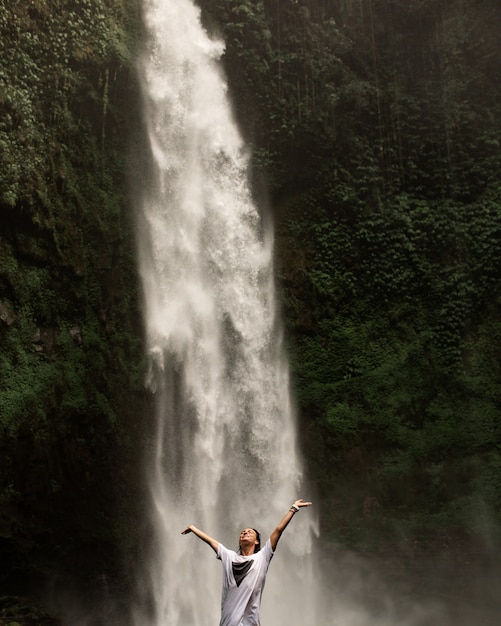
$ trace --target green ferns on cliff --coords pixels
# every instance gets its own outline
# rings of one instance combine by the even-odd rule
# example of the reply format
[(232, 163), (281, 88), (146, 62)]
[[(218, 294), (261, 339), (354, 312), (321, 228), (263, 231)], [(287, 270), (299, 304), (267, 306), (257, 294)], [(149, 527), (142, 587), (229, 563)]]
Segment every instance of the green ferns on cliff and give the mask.
[[(142, 352), (134, 258), (134, 245), (124, 197), (125, 158), (131, 129), (137, 122), (137, 97), (130, 64), (134, 53), (134, 33), (138, 30), (136, 2), (93, 0), (1, 0), (0, 5), (0, 432), (0, 547), (3, 566), (0, 582), (14, 586), (32, 571), (34, 579), (56, 567), (62, 574), (71, 562), (80, 564), (79, 573), (84, 577), (95, 568), (113, 567), (117, 545), (117, 515), (126, 491), (121, 455), (131, 442), (128, 431), (142, 400)], [(85, 544), (95, 553), (97, 546), (106, 546), (97, 562), (86, 568)]]
[[(501, 209), (500, 11), (496, 0), (202, 0), (203, 22), (226, 38), (225, 62), (236, 113), (252, 149), (256, 193), (265, 188), (274, 210), (279, 281), (304, 451), (312, 481), (318, 486), (323, 534), (362, 547), (444, 545), (451, 540), (498, 542), (501, 501), (500, 398), (501, 356)], [(126, 211), (125, 156), (138, 121), (133, 61), (139, 4), (133, 0), (0, 0), (0, 552), (4, 581), (14, 586), (31, 570), (33, 581), (71, 566), (83, 576), (116, 568), (118, 546), (132, 546), (135, 505), (126, 508), (125, 495), (135, 489), (139, 419), (144, 413), (141, 340), (133, 243)]]
[(398, 541), (409, 546), (446, 545), (452, 538), (489, 544), (499, 541), (501, 500), (500, 339), (501, 321), (501, 119), (499, 78), (501, 57), (498, 39), (501, 17), (497, 1), (473, 1), (303, 0), (262, 0), (258, 2), (203, 0), (208, 26), (222, 31), (227, 43), (226, 61), (237, 112), (254, 147), (255, 178), (267, 180), (275, 209), (280, 282), (305, 453), (323, 503), (322, 522), (325, 533), (373, 549)]

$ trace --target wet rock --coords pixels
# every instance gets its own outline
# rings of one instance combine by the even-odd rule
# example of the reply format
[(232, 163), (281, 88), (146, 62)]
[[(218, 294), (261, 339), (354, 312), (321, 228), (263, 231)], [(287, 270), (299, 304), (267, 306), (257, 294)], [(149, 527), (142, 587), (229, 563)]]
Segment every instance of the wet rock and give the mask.
[(38, 327), (35, 332), (32, 339), (32, 344), (33, 348), (36, 352), (40, 352), (51, 353), (55, 348), (57, 341), (57, 330), (52, 328), (42, 328)]
[(8, 326), (12, 325), (15, 319), (13, 314), (8, 308), (1, 300), (0, 303), (0, 320), (1, 320)]
[(81, 327), (79, 326), (74, 326), (69, 331), (72, 338), (78, 345), (81, 345), (82, 343)]

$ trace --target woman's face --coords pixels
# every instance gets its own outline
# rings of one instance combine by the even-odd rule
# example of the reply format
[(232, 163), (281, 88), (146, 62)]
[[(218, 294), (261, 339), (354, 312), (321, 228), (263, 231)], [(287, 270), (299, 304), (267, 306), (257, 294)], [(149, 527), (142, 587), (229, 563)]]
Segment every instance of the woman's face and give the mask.
[(241, 531), (239, 538), (239, 543), (240, 547), (248, 547), (252, 545), (256, 546), (259, 542), (258, 541), (257, 534), (255, 530), (251, 528), (246, 528)]

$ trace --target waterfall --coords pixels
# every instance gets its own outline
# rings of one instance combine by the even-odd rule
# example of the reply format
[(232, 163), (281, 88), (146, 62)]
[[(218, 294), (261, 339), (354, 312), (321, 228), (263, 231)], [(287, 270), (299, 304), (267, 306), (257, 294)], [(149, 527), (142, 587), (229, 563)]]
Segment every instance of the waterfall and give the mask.
[[(311, 498), (304, 488), (288, 372), (274, 290), (272, 233), (266, 228), (255, 205), (248, 182), (248, 153), (234, 120), (219, 60), (224, 50), (223, 43), (210, 37), (201, 25), (200, 10), (188, 0), (143, 0), (147, 39), (139, 66), (150, 155), (138, 209), (138, 255), (144, 295), (144, 316), (150, 369), (147, 383), (154, 393), (156, 433), (148, 461), (148, 481), (151, 492), (152, 549), (146, 564), (143, 587), (149, 599), (149, 611), (137, 609), (136, 624), (163, 626), (214, 626), (219, 620), (222, 568), (211, 549), (193, 535), (180, 535), (187, 524), (194, 524), (225, 545), (236, 550), (240, 529), (247, 526), (256, 527), (266, 539), (297, 497)], [(262, 604), (263, 624), (313, 625), (305, 580), (315, 515), (312, 508), (300, 512), (285, 531), (270, 567)]]

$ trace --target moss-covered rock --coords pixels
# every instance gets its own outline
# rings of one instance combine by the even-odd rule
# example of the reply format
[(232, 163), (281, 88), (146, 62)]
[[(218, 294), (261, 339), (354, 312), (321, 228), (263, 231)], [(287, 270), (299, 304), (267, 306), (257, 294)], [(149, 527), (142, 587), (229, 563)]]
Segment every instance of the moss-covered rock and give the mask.
[[(134, 514), (128, 510), (130, 490), (134, 493), (137, 442), (144, 413), (143, 356), (134, 251), (135, 247), (127, 200), (126, 159), (129, 138), (138, 120), (137, 93), (132, 62), (137, 28), (137, 2), (84, 0), (80, 2), (0, 0), (0, 408), (0, 586), (14, 594), (42, 588), (47, 581), (91, 581), (103, 573), (118, 571), (122, 547), (134, 533)], [(121, 514), (131, 522), (131, 531), (118, 521)]]

